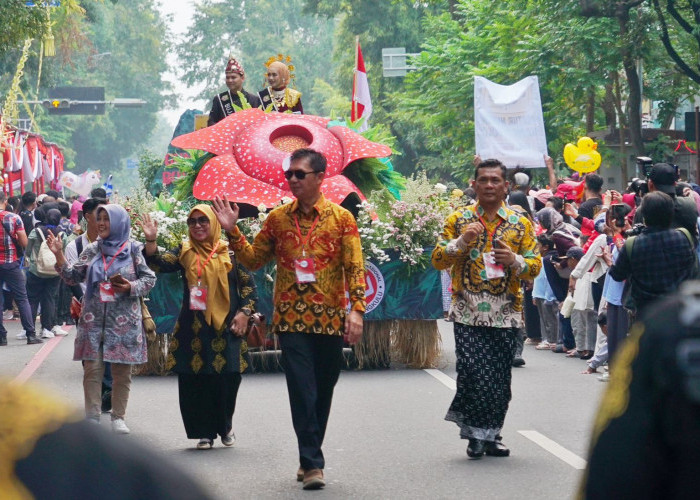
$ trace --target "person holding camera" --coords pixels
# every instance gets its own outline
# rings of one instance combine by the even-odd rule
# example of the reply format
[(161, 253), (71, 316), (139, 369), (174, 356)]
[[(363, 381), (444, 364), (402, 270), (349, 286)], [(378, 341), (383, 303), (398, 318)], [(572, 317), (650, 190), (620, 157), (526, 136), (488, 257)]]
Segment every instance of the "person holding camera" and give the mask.
[[(637, 161), (647, 177), (647, 187), (648, 193), (657, 192), (663, 192), (672, 198), (673, 204), (673, 215), (671, 223), (671, 228), (685, 228), (693, 238), (694, 248), (698, 245), (698, 209), (693, 198), (677, 196), (676, 185), (678, 178), (678, 170), (676, 166), (665, 163), (652, 164), (651, 159), (644, 157), (638, 157)], [(641, 224), (644, 220), (643, 203), (635, 213), (634, 224)], [(642, 229), (638, 227), (637, 232)], [(644, 185), (641, 190), (644, 192)]]
[(629, 299), (625, 305), (636, 313), (644, 310), (654, 301), (675, 291), (682, 282), (699, 277), (698, 262), (691, 233), (685, 228), (674, 229), (672, 225), (674, 218), (674, 200), (667, 194), (660, 191), (652, 191), (644, 197), (640, 209), (644, 214), (645, 227), (639, 235), (630, 237), (623, 244), (617, 243), (620, 253), (618, 259), (608, 272), (615, 281), (629, 280)]

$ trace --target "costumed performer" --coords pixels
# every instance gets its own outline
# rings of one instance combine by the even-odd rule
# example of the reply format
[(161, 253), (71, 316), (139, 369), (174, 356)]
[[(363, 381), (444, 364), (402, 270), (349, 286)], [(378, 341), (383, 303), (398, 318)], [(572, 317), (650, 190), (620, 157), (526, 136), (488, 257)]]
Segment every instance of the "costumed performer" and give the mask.
[(263, 108), (267, 108), (271, 103), (276, 112), (285, 112), (289, 110), (293, 113), (299, 114), (303, 114), (303, 108), (301, 100), (301, 92), (288, 87), (291, 76), (289, 67), (284, 63), (280, 61), (274, 61), (267, 65), (267, 69), (266, 78), (269, 86), (260, 91), (258, 95), (262, 103)]
[(243, 89), (245, 78), (245, 72), (242, 65), (234, 58), (230, 56), (229, 57), (225, 71), (227, 90), (219, 94), (214, 97), (208, 119), (207, 126), (212, 126), (235, 112), (234, 106), (241, 108), (242, 104), (240, 97), (237, 93), (242, 93), (249, 105), (254, 108), (260, 107), (260, 100), (257, 95), (249, 93)]

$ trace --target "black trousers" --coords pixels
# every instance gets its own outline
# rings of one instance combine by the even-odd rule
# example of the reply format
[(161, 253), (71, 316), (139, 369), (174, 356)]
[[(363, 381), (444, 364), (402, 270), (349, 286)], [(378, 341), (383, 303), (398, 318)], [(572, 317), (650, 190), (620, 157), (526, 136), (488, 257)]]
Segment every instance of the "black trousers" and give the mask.
[(290, 402), (293, 424), (297, 437), (301, 467), (305, 469), (324, 469), (325, 461), (321, 448), (324, 438), (330, 411), (334, 387), (339, 377), (343, 361), (342, 351), (344, 337), (304, 333), (281, 333), (279, 337), (282, 350), (282, 361), (285, 372)]
[(188, 439), (215, 439), (218, 435), (224, 438), (232, 429), (232, 418), (235, 410), (237, 395), (242, 378), (240, 373), (224, 373), (220, 374), (204, 374), (200, 375), (184, 374), (178, 374), (179, 401), (181, 413)]
[(39, 277), (30, 272), (27, 272), (27, 294), (33, 319), (35, 318), (40, 304), (41, 306), (41, 325), (43, 329), (51, 330), (56, 324), (56, 303), (58, 296), (58, 290), (61, 280), (60, 276), (45, 278)]

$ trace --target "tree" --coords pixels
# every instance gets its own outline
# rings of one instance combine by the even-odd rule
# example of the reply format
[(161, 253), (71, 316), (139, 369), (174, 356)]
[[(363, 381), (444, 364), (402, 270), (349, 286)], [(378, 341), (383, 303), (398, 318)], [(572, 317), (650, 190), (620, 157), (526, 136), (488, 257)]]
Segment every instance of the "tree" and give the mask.
[(676, 0), (665, 0), (665, 9), (659, 0), (651, 0), (660, 23), (661, 29), (661, 39), (666, 51), (684, 74), (696, 83), (700, 85), (700, 66), (697, 55), (700, 48), (700, 3), (696, 0), (686, 0), (682, 4)]
[(0, 58), (4, 57), (7, 52), (18, 47), (28, 38), (41, 38), (46, 30), (47, 23), (46, 10), (41, 8), (28, 8), (25, 4), (25, 0), (3, 0), (0, 4), (0, 37)]

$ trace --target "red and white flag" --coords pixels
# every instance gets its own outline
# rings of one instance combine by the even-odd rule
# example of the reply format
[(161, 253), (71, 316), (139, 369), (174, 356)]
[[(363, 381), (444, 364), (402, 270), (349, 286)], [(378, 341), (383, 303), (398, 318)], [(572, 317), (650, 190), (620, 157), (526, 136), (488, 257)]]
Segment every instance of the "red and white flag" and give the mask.
[(369, 128), (369, 119), (372, 113), (372, 107), (371, 98), (367, 75), (359, 41), (356, 44), (356, 67), (354, 73), (351, 119), (354, 121), (364, 118), (363, 125), (358, 129), (361, 133)]

